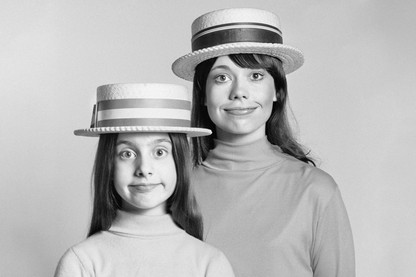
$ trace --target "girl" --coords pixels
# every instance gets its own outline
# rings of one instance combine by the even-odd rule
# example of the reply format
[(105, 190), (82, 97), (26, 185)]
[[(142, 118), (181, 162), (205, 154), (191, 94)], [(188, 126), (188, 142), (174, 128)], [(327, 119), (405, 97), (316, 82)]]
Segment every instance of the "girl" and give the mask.
[(189, 151), (187, 135), (191, 137), (209, 135), (212, 131), (202, 128), (190, 128), (190, 96), (185, 88), (181, 86), (164, 84), (113, 84), (98, 87), (91, 128), (76, 130), (74, 135), (87, 136), (100, 136), (93, 173), (94, 191), (93, 215), (87, 239), (67, 250), (59, 262), (54, 276), (223, 276), (234, 276), (229, 262), (221, 252), (202, 242), (202, 224), (195, 200), (189, 189)]
[(287, 87), (285, 75), (299, 68), (303, 62), (303, 55), (299, 50), (283, 44), (278, 17), (271, 12), (254, 9), (226, 9), (208, 13), (196, 19), (192, 26), (192, 52), (176, 60), (172, 66), (174, 73), (180, 77), (194, 82), (193, 126), (214, 129), (213, 136), (193, 139), (195, 169), (193, 173), (196, 193), (203, 214), (206, 240), (224, 251), (233, 266), (236, 276), (295, 276), (299, 277), (324, 276), (355, 276), (354, 253), (351, 228), (338, 186), (328, 174), (314, 167), (314, 162), (294, 139), (286, 115)]

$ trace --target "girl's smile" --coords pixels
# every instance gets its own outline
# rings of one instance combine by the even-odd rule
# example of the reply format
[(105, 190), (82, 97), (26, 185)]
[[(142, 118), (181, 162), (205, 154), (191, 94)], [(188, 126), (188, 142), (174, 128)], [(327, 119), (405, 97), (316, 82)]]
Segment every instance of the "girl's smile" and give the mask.
[(133, 185), (129, 185), (129, 188), (133, 191), (141, 192), (144, 193), (149, 192), (156, 188), (158, 186), (162, 186), (162, 184), (160, 183), (154, 184), (150, 184), (140, 183), (142, 184)]

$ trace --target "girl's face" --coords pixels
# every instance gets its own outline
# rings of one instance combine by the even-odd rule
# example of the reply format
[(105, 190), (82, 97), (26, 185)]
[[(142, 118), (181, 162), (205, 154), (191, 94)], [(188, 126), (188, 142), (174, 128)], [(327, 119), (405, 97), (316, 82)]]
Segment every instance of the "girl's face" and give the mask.
[(265, 125), (271, 114), (273, 105), (273, 101), (277, 101), (273, 77), (264, 69), (258, 69), (242, 68), (238, 66), (227, 56), (220, 56), (215, 62), (207, 77), (206, 88), (206, 104), (209, 115), (211, 119), (216, 125), (217, 136), (219, 139), (231, 142), (250, 142), (265, 136), (266, 129)]
[(114, 161), (114, 185), (117, 192), (122, 197), (122, 209), (131, 212), (148, 215), (159, 215), (166, 214), (166, 201), (173, 193), (176, 185), (177, 177), (174, 159), (172, 153), (172, 143), (168, 134), (150, 133), (120, 133), (118, 136)]

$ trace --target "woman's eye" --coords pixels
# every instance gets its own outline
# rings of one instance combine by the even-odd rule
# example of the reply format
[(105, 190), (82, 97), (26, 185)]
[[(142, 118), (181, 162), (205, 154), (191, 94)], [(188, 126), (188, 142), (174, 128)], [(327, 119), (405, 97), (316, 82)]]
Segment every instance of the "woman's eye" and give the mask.
[(227, 82), (227, 81), (231, 79), (226, 75), (225, 74), (221, 74), (215, 77), (215, 81), (221, 83)]
[(155, 156), (159, 158), (166, 156), (168, 153), (168, 151), (167, 150), (162, 148), (159, 148), (155, 150)]
[(123, 159), (132, 159), (136, 158), (137, 155), (133, 152), (128, 150), (126, 151), (124, 151), (120, 152), (119, 156)]
[(264, 76), (265, 75), (259, 72), (256, 72), (251, 75), (251, 79), (256, 81), (258, 80), (262, 80)]

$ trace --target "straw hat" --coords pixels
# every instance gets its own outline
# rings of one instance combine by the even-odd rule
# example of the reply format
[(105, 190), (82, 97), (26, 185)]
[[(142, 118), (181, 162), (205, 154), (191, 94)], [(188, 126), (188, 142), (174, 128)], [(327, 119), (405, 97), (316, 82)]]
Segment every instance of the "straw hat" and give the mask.
[(283, 64), (283, 68), (286, 74), (293, 72), (303, 64), (304, 60), (302, 52), (290, 46), (283, 44), (282, 34), (279, 19), (276, 15), (268, 11), (249, 8), (235, 8), (231, 9), (224, 9), (210, 12), (199, 17), (192, 23), (192, 52), (179, 58), (172, 64), (172, 70), (177, 76), (192, 82), (195, 68), (200, 63), (211, 58), (232, 54), (246, 53), (263, 54), (279, 58)]
[(170, 84), (111, 84), (101, 86), (97, 88), (97, 102), (94, 106), (92, 119), (90, 128), (74, 130), (74, 134), (78, 136), (97, 136), (101, 134), (116, 133), (150, 132), (177, 133), (184, 133), (191, 137), (211, 135), (211, 130), (203, 128), (194, 128), (190, 127), (191, 108), (191, 96), (187, 89), (183, 86)]

